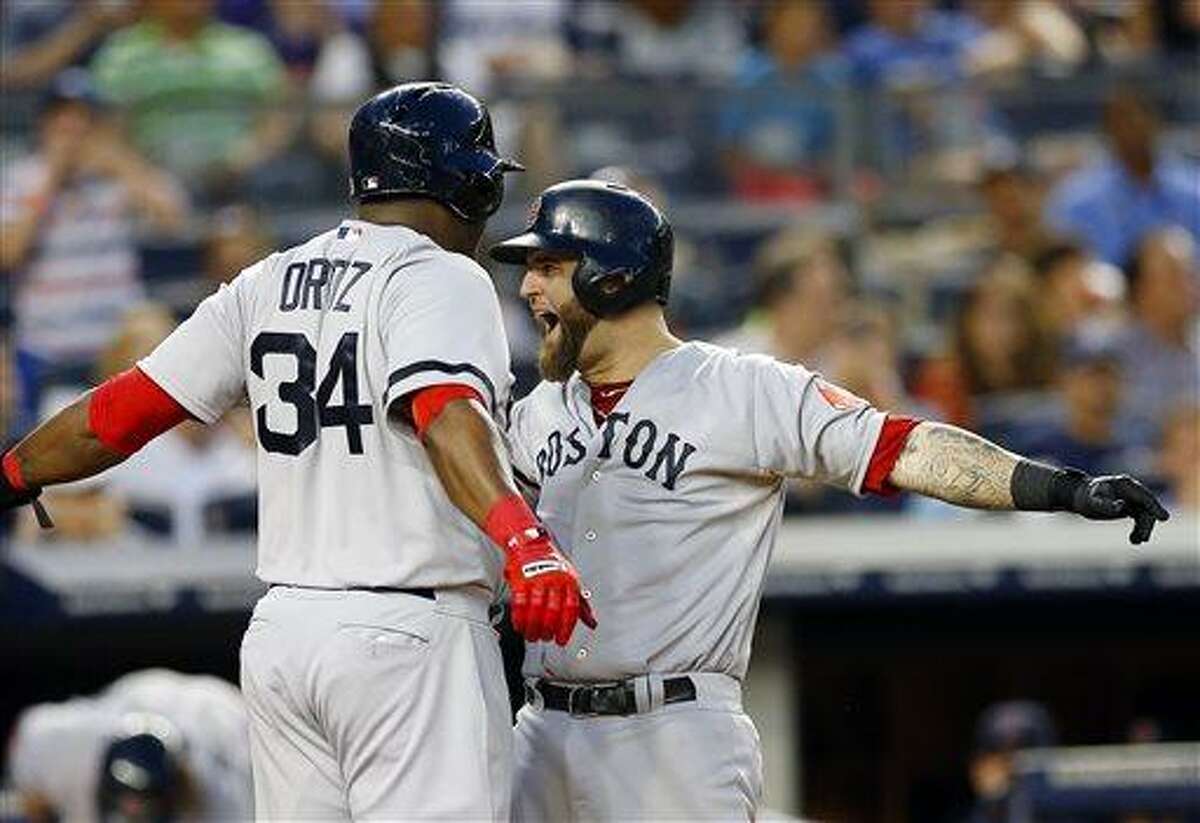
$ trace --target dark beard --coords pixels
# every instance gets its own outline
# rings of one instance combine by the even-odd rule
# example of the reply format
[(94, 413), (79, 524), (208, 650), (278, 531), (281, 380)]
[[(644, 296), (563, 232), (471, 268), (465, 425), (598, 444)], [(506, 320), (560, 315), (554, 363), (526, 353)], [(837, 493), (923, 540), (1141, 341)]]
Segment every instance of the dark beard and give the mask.
[(548, 337), (544, 337), (539, 353), (539, 371), (544, 379), (553, 382), (563, 382), (577, 369), (580, 353), (588, 335), (599, 319), (585, 310), (574, 299), (561, 307), (558, 314), (559, 332), (555, 342), (551, 343)]

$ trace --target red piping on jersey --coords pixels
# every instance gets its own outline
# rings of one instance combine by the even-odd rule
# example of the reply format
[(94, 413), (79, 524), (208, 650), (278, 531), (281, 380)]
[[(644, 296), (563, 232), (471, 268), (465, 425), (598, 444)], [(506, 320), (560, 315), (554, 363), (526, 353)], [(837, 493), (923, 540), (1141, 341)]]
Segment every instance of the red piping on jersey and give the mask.
[(138, 368), (134, 367), (107, 380), (91, 393), (88, 408), (88, 422), (90, 430), (102, 444), (114, 452), (126, 456), (132, 455), (152, 439), (191, 417), (185, 408)]
[(0, 462), (0, 467), (8, 483), (15, 491), (22, 492), (28, 491), (28, 486), (25, 480), (18, 460), (15, 451), (11, 450), (5, 454)]
[(872, 454), (862, 486), (863, 491), (886, 497), (896, 495), (900, 490), (891, 483), (889, 477), (911, 432), (922, 420), (915, 418), (888, 414)]
[(484, 405), (483, 398), (477, 390), (465, 384), (451, 383), (430, 386), (420, 389), (413, 393), (409, 405), (409, 412), (418, 438), (423, 437), (430, 424), (438, 417), (450, 402), (460, 399), (474, 400)]

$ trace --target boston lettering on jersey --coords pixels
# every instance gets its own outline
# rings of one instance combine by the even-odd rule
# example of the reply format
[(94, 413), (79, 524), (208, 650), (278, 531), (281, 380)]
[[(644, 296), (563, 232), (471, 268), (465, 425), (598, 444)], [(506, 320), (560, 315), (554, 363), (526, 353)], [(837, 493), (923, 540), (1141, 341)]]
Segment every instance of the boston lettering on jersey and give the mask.
[[(657, 425), (651, 419), (641, 419), (631, 422), (628, 412), (613, 412), (603, 421), (601, 446), (596, 457), (605, 461), (616, 455), (630, 468), (636, 470), (646, 469), (644, 473), (647, 478), (659, 482), (667, 490), (674, 490), (690, 456), (696, 451), (696, 447), (671, 431), (662, 436)], [(576, 427), (565, 435), (559, 431), (552, 432), (536, 457), (540, 480), (552, 476), (562, 468), (578, 464), (588, 453), (580, 428)]]
[(305, 261), (296, 261), (287, 266), (282, 281), (279, 309), (286, 312), (298, 309), (330, 310), (340, 312), (349, 312), (350, 306), (346, 301), (348, 293), (372, 267), (371, 263), (318, 257)]

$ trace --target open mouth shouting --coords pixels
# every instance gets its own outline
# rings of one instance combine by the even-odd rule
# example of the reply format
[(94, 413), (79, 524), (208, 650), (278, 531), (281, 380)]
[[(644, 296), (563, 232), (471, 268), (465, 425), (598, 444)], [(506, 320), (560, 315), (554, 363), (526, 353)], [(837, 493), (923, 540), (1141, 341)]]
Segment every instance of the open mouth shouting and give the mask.
[(547, 307), (535, 309), (533, 313), (543, 337), (547, 336), (557, 328), (560, 324), (560, 319), (558, 313)]

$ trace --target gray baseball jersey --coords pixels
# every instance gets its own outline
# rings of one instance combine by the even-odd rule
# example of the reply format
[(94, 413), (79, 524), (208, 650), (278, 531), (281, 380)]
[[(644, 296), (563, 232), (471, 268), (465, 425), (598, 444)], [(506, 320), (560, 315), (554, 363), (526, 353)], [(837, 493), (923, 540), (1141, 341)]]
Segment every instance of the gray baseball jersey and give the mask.
[(543, 383), (514, 407), (509, 435), (515, 469), (540, 489), (538, 513), (575, 562), (590, 591), (600, 625), (595, 631), (579, 625), (566, 649), (543, 642), (526, 650), (525, 674), (569, 681), (607, 681), (649, 673), (716, 672), (740, 678), (745, 674), (765, 572), (782, 513), (786, 477), (813, 477), (858, 493), (886, 415), (799, 366), (786, 365), (762, 355), (744, 355), (696, 341), (660, 355), (641, 372), (603, 424), (594, 423), (589, 387), (576, 374), (564, 384)]
[[(201, 421), (210, 422), (248, 395), (258, 441), (259, 523), (258, 577), (276, 585), (259, 602), (242, 644), (241, 679), (250, 719), (256, 815), (269, 819), (341, 819), (435, 817), (450, 819), (507, 819), (510, 791), (511, 730), (499, 648), (486, 617), (502, 568), (502, 556), (449, 500), (420, 442), (391, 407), (397, 399), (426, 386), (451, 382), (473, 386), (503, 428), (511, 380), (498, 298), (486, 273), (470, 258), (443, 250), (427, 237), (406, 228), (346, 220), (338, 228), (253, 265), (211, 297), (139, 366)], [(432, 600), (412, 589), (436, 590)]]
[(476, 388), (502, 426), (512, 380), (498, 299), (488, 275), (470, 258), (443, 250), (425, 236), (404, 227), (346, 220), (337, 228), (251, 266), (209, 298), (139, 366), (194, 416), (209, 423), (248, 395), (258, 437), (259, 527), (258, 576), (266, 582), (336, 588), (356, 586), (441, 587), (477, 584), (494, 590), (502, 564), (500, 554), (447, 498), (421, 444), (407, 426), (395, 424), (387, 412), (395, 399), (425, 386), (453, 381)]

